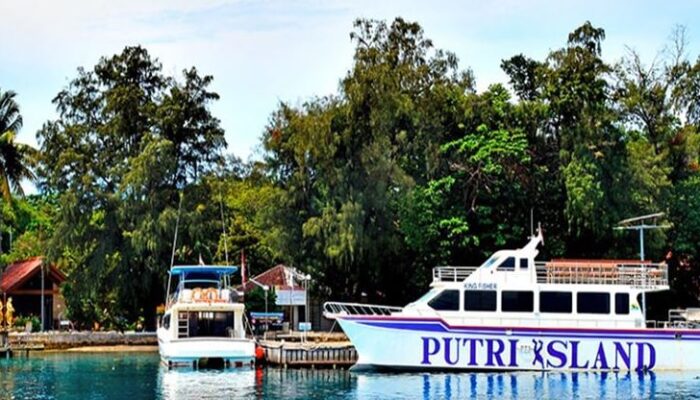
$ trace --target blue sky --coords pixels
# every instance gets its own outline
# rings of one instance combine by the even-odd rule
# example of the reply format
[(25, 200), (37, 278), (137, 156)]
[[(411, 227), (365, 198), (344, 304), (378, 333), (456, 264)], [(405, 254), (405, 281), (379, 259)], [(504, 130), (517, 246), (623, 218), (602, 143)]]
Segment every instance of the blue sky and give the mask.
[(185, 0), (56, 1), (2, 0), (0, 4), (0, 89), (17, 91), (25, 123), (18, 139), (36, 146), (35, 133), (47, 119), (56, 118), (51, 100), (76, 74), (76, 67), (92, 68), (100, 57), (115, 54), (127, 45), (143, 45), (163, 63), (165, 74), (176, 74), (194, 64), (201, 73), (214, 75), (213, 89), (222, 97), (212, 108), (214, 115), (221, 119), (231, 152), (246, 160), (253, 155), (269, 116), (280, 101), (299, 103), (314, 95), (336, 93), (339, 81), (352, 65), (352, 46), (349, 36), (354, 18), (361, 17), (390, 20), (397, 16), (419, 22), (437, 47), (456, 52), (462, 67), (473, 69), (479, 90), (507, 79), (498, 66), (501, 60), (520, 53), (542, 60), (550, 50), (563, 46), (567, 33), (587, 20), (606, 29), (604, 56), (610, 63), (618, 60), (629, 46), (638, 50), (648, 62), (662, 49), (676, 24), (688, 27), (689, 53), (693, 60), (697, 57), (700, 43), (700, 3), (689, 1), (533, 1), (431, 1), (259, 0), (255, 1)]

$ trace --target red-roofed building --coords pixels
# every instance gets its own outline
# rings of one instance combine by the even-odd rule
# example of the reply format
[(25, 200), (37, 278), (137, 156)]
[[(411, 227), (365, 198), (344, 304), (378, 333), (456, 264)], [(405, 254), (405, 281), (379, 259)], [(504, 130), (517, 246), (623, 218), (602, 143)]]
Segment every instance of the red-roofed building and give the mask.
[[(289, 267), (283, 264), (279, 264), (254, 277), (250, 278), (242, 287), (243, 291), (247, 292), (258, 286), (267, 286), (274, 289), (276, 296), (276, 305), (283, 307), (285, 315), (285, 319), (292, 324), (293, 329), (298, 329), (298, 323), (307, 319), (306, 315), (307, 297), (307, 292), (306, 287), (310, 277), (300, 273), (296, 268)], [(263, 311), (261, 310), (249, 310), (252, 311)]]
[(66, 279), (65, 275), (53, 265), (45, 264), (43, 257), (34, 257), (8, 265), (4, 270), (0, 279), (0, 294), (5, 298), (12, 298), (16, 316), (35, 316), (42, 319), (42, 297), (43, 299), (43, 329), (51, 329), (58, 325), (58, 321), (65, 312), (65, 303), (58, 288)]

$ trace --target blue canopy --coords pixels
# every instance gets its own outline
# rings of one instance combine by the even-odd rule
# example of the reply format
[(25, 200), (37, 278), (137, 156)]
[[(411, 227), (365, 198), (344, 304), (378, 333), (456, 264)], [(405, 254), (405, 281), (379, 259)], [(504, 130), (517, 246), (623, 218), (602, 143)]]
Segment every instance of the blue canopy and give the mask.
[(181, 266), (173, 266), (170, 271), (170, 274), (174, 276), (177, 275), (202, 274), (231, 275), (239, 271), (237, 266), (209, 265), (183, 265)]

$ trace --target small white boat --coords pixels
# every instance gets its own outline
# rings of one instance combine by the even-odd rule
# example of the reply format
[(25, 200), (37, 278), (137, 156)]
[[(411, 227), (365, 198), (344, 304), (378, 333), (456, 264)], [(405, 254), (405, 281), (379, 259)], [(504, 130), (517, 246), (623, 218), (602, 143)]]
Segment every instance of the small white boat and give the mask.
[(555, 260), (541, 263), (535, 261), (542, 238), (540, 233), (521, 249), (497, 251), (479, 267), (438, 267), (434, 269), (431, 290), (418, 300), (404, 307), (329, 302), (324, 305), (326, 317), (336, 319), (359, 353), (356, 366), (384, 369), (549, 370), (601, 371), (700, 370), (700, 310), (670, 310), (668, 321), (645, 321), (645, 293), (669, 290), (667, 265), (633, 260)]
[(254, 365), (255, 345), (253, 340), (246, 337), (243, 320), (244, 314), (244, 305), (235, 299), (235, 293), (230, 284), (230, 278), (237, 271), (237, 267), (229, 266), (173, 266), (170, 271), (166, 309), (160, 321), (157, 332), (161, 361), (169, 367), (180, 366), (191, 366), (196, 368), (204, 364), (224, 367), (237, 366), (237, 367)]

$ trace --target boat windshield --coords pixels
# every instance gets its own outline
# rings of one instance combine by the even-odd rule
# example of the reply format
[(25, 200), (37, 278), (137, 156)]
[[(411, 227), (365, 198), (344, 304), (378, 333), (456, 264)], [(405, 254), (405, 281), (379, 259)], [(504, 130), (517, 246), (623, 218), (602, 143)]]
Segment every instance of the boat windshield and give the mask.
[(432, 288), (426, 293), (417, 300), (416, 299), (415, 303), (422, 303), (426, 302), (436, 295), (439, 290), (440, 289)]
[(496, 263), (500, 257), (496, 254), (493, 255), (483, 263), (481, 267), (485, 268), (489, 268), (490, 267)]
[(207, 288), (218, 288), (219, 284), (219, 282), (214, 280), (188, 280), (183, 282), (184, 286), (185, 289), (202, 288), (202, 289)]

